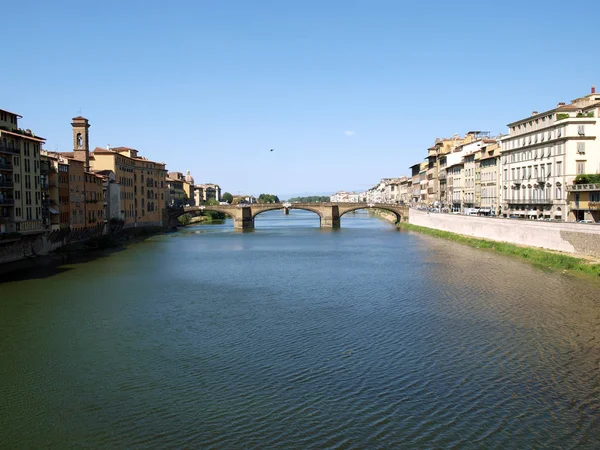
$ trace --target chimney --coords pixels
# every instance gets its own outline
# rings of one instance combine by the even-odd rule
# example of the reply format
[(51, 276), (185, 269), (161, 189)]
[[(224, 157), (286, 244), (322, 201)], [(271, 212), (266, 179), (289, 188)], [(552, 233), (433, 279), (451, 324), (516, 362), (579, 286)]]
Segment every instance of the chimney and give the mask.
[(591, 90), (591, 94), (595, 94), (596, 92), (596, 86), (594, 85), (592, 85)]
[(532, 116), (534, 116), (538, 114), (538, 111), (533, 111), (532, 114)]
[(107, 144), (106, 146), (106, 150), (111, 150), (110, 144)]
[(565, 102), (559, 102), (557, 105), (557, 107), (565, 106)]

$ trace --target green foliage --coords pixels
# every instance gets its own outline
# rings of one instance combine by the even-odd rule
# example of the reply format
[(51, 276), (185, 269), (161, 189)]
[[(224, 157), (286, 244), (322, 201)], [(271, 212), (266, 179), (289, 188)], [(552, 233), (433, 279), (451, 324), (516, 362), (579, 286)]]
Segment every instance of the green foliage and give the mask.
[(600, 174), (579, 174), (581, 175), (577, 175), (574, 181), (575, 184), (600, 184)]
[(594, 117), (594, 113), (590, 111), (591, 112), (583, 113), (579, 113), (578, 112), (577, 117)]
[(330, 202), (330, 197), (328, 196), (308, 196), (306, 197), (295, 197), (290, 199), (290, 202), (295, 203), (315, 203)]
[(410, 224), (405, 222), (398, 225), (399, 228), (417, 232), (428, 235), (453, 241), (476, 248), (493, 250), (503, 254), (520, 258), (540, 267), (554, 269), (566, 270), (576, 273), (600, 277), (600, 264), (592, 264), (583, 259), (536, 249), (527, 247), (522, 247), (512, 244), (468, 237), (458, 234)]
[(213, 205), (211, 206), (219, 205), (219, 202), (218, 201), (214, 199), (211, 199), (205, 202), (206, 205)]
[(279, 203), (280, 201), (278, 197), (278, 196), (271, 194), (267, 194), (261, 193), (263, 194), (260, 194), (257, 200), (258, 203)]
[(192, 216), (191, 214), (184, 214), (178, 217), (178, 221), (183, 225), (187, 225), (191, 222)]
[(561, 120), (569, 118), (571, 116), (567, 113), (559, 113), (556, 115), (556, 119), (559, 120)]
[(221, 197), (223, 201), (228, 203), (231, 204), (233, 200), (233, 196), (231, 193), (227, 192), (224, 192)]
[(226, 215), (223, 213), (215, 211), (206, 211), (202, 214), (211, 218), (211, 220), (224, 220), (226, 219)]

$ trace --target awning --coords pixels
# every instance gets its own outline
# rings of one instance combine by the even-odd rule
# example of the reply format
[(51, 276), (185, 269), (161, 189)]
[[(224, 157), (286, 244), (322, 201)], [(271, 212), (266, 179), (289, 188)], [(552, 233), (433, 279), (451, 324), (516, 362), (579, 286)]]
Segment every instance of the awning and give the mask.
[(57, 210), (51, 207), (48, 207), (49, 211), (53, 214), (59, 214), (61, 213)]

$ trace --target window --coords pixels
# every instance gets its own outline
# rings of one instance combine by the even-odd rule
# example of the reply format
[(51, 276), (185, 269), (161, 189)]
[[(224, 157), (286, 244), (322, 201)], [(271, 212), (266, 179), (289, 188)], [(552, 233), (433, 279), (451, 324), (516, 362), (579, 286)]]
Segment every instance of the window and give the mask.
[(562, 198), (562, 191), (561, 186), (557, 186), (556, 189), (556, 198), (557, 200), (561, 200)]
[(577, 153), (581, 154), (585, 154), (585, 142), (577, 142)]
[(584, 174), (585, 172), (585, 161), (577, 161), (576, 164), (576, 173), (577, 175)]
[(585, 132), (584, 125), (578, 125), (578, 135), (583, 136), (585, 136)]
[(559, 160), (556, 164), (556, 175), (558, 176), (562, 176), (562, 162), (560, 161)]

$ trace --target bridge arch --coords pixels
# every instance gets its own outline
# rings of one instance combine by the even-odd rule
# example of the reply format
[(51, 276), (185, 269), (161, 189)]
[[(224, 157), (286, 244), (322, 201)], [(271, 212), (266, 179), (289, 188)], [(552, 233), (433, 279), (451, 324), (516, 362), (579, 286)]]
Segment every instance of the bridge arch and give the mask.
[(350, 207), (340, 208), (340, 219), (346, 214), (350, 212), (365, 209), (377, 209), (386, 211), (394, 214), (396, 218), (396, 224), (400, 223), (404, 218), (402, 214), (395, 207), (378, 204), (371, 205), (365, 204), (363, 205), (352, 206)]
[(210, 205), (194, 207), (187, 207), (178, 211), (174, 215), (174, 217), (177, 218), (181, 216), (186, 214), (190, 214), (196, 216), (203, 212), (217, 212), (222, 213), (226, 215), (231, 218), (235, 218), (234, 214), (231, 210), (223, 208), (219, 208), (219, 206), (215, 205), (214, 206)]
[(279, 204), (272, 204), (272, 206), (269, 206), (269, 204), (264, 204), (265, 206), (261, 205), (260, 209), (256, 210), (257, 209), (254, 205), (252, 208), (252, 217), (253, 219), (257, 217), (259, 215), (265, 212), (277, 210), (284, 210), (285, 208), (283, 205)]
[(322, 212), (317, 208), (311, 208), (310, 206), (300, 205), (291, 204), (289, 208), (290, 210), (293, 209), (308, 211), (312, 212), (316, 214), (321, 218), (323, 217)]

